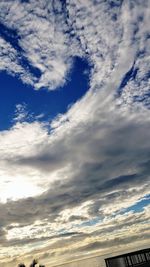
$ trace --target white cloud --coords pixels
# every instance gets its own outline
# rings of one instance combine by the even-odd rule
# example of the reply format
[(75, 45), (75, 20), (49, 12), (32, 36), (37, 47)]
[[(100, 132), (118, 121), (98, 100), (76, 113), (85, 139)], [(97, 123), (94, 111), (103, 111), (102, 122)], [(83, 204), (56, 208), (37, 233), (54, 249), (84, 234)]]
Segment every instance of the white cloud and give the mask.
[[(44, 2), (39, 0), (37, 6), (37, 1), (32, 1), (31, 3), (27, 3), (23, 4), (18, 1), (11, 1), (7, 4), (4, 0), (0, 4), (2, 11), (1, 20), (4, 25), (10, 29), (11, 28), (16, 31), (18, 38), (18, 45), (22, 51), (20, 54), (21, 58), (23, 56), (28, 62), (28, 64), (34, 67), (39, 69), (41, 73), (41, 77), (37, 80), (34, 76), (34, 69), (32, 74), (32, 81), (26, 79), (28, 78), (21, 75), (22, 80), (33, 85), (33, 81), (36, 89), (43, 87), (52, 90), (58, 87), (63, 86), (66, 81), (66, 77), (70, 68), (72, 63), (71, 59), (72, 53), (72, 46), (65, 31), (66, 31), (65, 16), (62, 11), (62, 5), (59, 1), (53, 4)], [(7, 68), (13, 70), (13, 62), (10, 61), (10, 56), (3, 54), (2, 57), (3, 61), (9, 60), (11, 64), (6, 66)], [(24, 68), (31, 69), (23, 65)], [(70, 51), (69, 53), (68, 47), (70, 47)], [(55, 14), (57, 11), (57, 17)], [(31, 14), (31, 9), (33, 11)]]
[[(31, 230), (29, 242), (33, 243), (34, 232), (33, 225), (36, 220), (42, 221), (48, 219), (44, 226), (41, 234), (36, 232), (36, 238), (51, 236), (55, 234), (59, 236), (61, 231), (81, 231), (87, 227), (81, 228), (81, 222), (85, 222), (94, 218), (98, 215), (103, 218), (120, 211), (132, 205), (148, 194), (149, 190), (148, 186), (149, 182), (149, 164), (148, 160), (149, 150), (149, 116), (144, 121), (142, 116), (140, 120), (140, 112), (129, 117), (117, 113), (112, 100), (106, 101), (106, 105), (97, 105), (103, 94), (102, 91), (99, 96), (98, 93), (91, 97), (91, 104), (88, 95), (69, 110), (68, 114), (61, 118), (61, 123), (58, 122), (57, 126), (49, 136), (47, 132), (47, 128), (38, 123), (19, 123), (10, 130), (1, 133), (1, 150), (0, 156), (2, 169), (6, 176), (11, 175), (11, 182), (14, 188), (20, 175), (24, 183), (28, 182), (29, 189), (34, 187), (32, 192), (28, 191), (26, 197), (32, 196), (33, 191), (36, 196), (35, 198), (19, 199), (19, 197), (23, 197), (23, 192), (19, 195), (10, 195), (11, 198), (18, 201), (1, 204), (4, 221), (0, 222), (5, 226), (14, 223), (25, 224), (30, 225), (21, 230), (21, 242), (23, 245), (24, 239), (24, 235)], [(89, 228), (92, 238), (87, 244), (94, 242), (93, 230), (95, 226)], [(68, 216), (83, 216), (82, 221), (78, 218), (74, 218), (72, 223)], [(13, 226), (12, 232), (17, 239), (18, 233)], [(78, 116), (78, 112), (82, 115), (82, 108), (84, 111), (83, 118)], [(9, 186), (5, 193), (8, 195)], [(11, 215), (7, 210), (13, 211)], [(90, 114), (89, 119), (85, 114)], [(88, 244), (87, 250), (91, 250)], [(28, 214), (30, 206), (30, 216)], [(67, 115), (67, 121), (64, 119)], [(1, 185), (4, 191), (5, 187)], [(78, 109), (74, 108), (78, 105)], [(15, 190), (11, 191), (15, 194)]]
[[(150, 152), (149, 135), (150, 127), (149, 110), (133, 103), (133, 96), (141, 97), (148, 92), (148, 79), (143, 78), (148, 71), (149, 52), (148, 47), (148, 1), (144, 1), (139, 9), (139, 1), (116, 1), (115, 8), (110, 8), (110, 1), (66, 1), (65, 13), (60, 1), (54, 1), (54, 6), (46, 1), (41, 0), (22, 3), (18, 1), (1, 1), (0, 5), (2, 9), (1, 20), (4, 25), (15, 30), (20, 37), (18, 45), (23, 49), (23, 55), (31, 65), (39, 69), (42, 74), (40, 78), (35, 79), (34, 74), (27, 75), (24, 68), (18, 60), (18, 51), (9, 43), (1, 39), (2, 55), (1, 68), (14, 73), (18, 73), (25, 82), (33, 84), (36, 89), (47, 87), (50, 91), (65, 83), (74, 55), (87, 57), (91, 65), (90, 88), (86, 95), (71, 107), (66, 114), (60, 115), (49, 125), (37, 122), (29, 123), (25, 121), (25, 111), (19, 106), (15, 125), (11, 129), (0, 133), (0, 149), (1, 179), (0, 186), (2, 191), (0, 209), (3, 239), (2, 245), (7, 247), (9, 255), (20, 255), (23, 248), (26, 253), (31, 249), (36, 250), (39, 245), (39, 254), (53, 248), (51, 258), (55, 262), (58, 255), (60, 260), (71, 257), (82, 256), (86, 253), (97, 253), (101, 250), (106, 251), (111, 246), (121, 246), (126, 243), (126, 248), (131, 248), (130, 243), (132, 239), (136, 247), (147, 243), (149, 217), (148, 212), (149, 207), (137, 213), (132, 212), (120, 214), (125, 209), (140, 201), (149, 191), (149, 158)], [(133, 67), (138, 69), (136, 79), (130, 78), (125, 84), (121, 96), (116, 99), (115, 95), (126, 74)], [(99, 222), (92, 223), (98, 216)], [(4, 247), (2, 257), (7, 253)], [(52, 237), (52, 243), (46, 239)], [(141, 232), (145, 234), (142, 240)], [(145, 53), (141, 57), (142, 49)], [(14, 189), (19, 185), (18, 191)], [(127, 236), (129, 232), (131, 237)]]

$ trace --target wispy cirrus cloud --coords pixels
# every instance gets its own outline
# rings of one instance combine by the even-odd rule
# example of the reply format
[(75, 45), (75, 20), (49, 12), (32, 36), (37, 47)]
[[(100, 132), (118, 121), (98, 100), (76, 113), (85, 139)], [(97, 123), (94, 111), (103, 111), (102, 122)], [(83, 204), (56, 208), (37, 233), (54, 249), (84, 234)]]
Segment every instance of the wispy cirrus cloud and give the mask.
[[(9, 45), (14, 49), (17, 56), (20, 60), (18, 63), (23, 68), (24, 72), (28, 71), (31, 76), (31, 81), (21, 73), (20, 76), (24, 82), (34, 84), (35, 88), (45, 87), (49, 89), (54, 89), (59, 86), (63, 86), (66, 81), (66, 77), (71, 65), (71, 53), (72, 51), (71, 44), (68, 39), (68, 35), (64, 33), (67, 31), (65, 20), (65, 16), (61, 2), (58, 1), (53, 3), (49, 3), (41, 1), (35, 2), (22, 3), (18, 1), (6, 3), (5, 1), (1, 1), (1, 22), (4, 26), (5, 24), (6, 32), (3, 37), (8, 40)], [(17, 38), (17, 45), (12, 37), (8, 39), (7, 37), (12, 35), (11, 29), (16, 32), (15, 41)], [(9, 72), (14, 72), (13, 65), (11, 64), (7, 65), (7, 67)], [(2, 54), (3, 57), (11, 62), (9, 54)], [(40, 77), (37, 77), (37, 69), (41, 73)], [(68, 47), (70, 47), (70, 52), (69, 54)]]

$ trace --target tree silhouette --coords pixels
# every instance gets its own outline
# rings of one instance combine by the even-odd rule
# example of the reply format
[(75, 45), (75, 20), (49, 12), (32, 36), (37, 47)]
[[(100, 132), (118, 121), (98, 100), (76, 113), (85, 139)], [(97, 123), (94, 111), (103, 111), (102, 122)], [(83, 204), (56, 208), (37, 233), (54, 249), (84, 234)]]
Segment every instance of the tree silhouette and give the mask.
[(35, 259), (34, 259), (30, 266), (31, 267), (35, 267), (35, 265), (39, 262)]
[[(35, 267), (35, 266), (38, 262), (35, 258), (30, 265), (30, 267)], [(24, 263), (20, 263), (19, 265), (18, 263), (18, 267), (26, 267)], [(39, 267), (45, 267), (45, 265), (39, 265)]]

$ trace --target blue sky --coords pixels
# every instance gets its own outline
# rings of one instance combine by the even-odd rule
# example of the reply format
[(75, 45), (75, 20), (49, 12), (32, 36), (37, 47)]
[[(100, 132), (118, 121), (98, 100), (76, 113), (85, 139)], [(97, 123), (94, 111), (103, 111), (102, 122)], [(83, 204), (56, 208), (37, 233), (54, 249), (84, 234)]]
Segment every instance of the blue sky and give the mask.
[(72, 105), (85, 94), (88, 89), (88, 85), (90, 73), (90, 67), (86, 60), (77, 57), (73, 60), (73, 64), (72, 68), (66, 78), (66, 82), (64, 86), (53, 91), (49, 92), (47, 88), (43, 88), (37, 92), (34, 87), (23, 83), (18, 77), (14, 77), (10, 75), (5, 72), (0, 72), (0, 82), (2, 90), (0, 92), (0, 97), (1, 101), (0, 110), (1, 117), (0, 130), (6, 130), (13, 126), (16, 109), (16, 105), (21, 105), (25, 108), (27, 113), (26, 120), (31, 122), (39, 118), (40, 121), (49, 122), (53, 120), (57, 115), (65, 113), (67, 111), (68, 107)]
[(93, 267), (104, 267), (103, 255), (109, 255), (125, 251), (144, 248), (149, 246), (150, 215), (149, 187), (150, 145), (149, 141), (150, 123), (149, 94), (150, 44), (149, 18), (150, 14), (150, 2), (146, 0), (141, 3), (137, 0), (110, 0), (106, 1), (96, 0), (71, 0), (63, 1), (31, 0), (27, 1), (15, 0), (6, 1), (0, 0), (0, 192), (0, 250), (0, 267), (17, 266), (20, 261), (28, 265), (34, 257), (47, 266), (52, 266), (81, 259), (101, 255), (101, 260), (98, 264), (93, 260)]
[(144, 207), (148, 206), (149, 204), (150, 199), (150, 195), (146, 195), (148, 196), (145, 196), (145, 198), (141, 200), (141, 201), (130, 207), (125, 211), (131, 211), (138, 212), (144, 209)]

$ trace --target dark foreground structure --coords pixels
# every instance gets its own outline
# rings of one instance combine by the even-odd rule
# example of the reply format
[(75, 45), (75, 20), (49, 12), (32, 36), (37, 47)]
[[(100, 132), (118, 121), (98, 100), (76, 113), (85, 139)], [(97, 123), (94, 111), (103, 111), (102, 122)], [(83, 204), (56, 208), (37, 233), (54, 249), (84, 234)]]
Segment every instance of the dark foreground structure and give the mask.
[(114, 257), (108, 258), (105, 259), (106, 267), (150, 267), (150, 249), (148, 248), (149, 249), (138, 250), (140, 251), (135, 251), (130, 253), (119, 255)]

